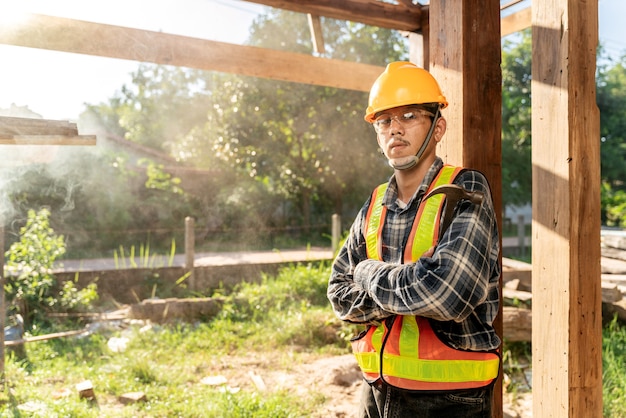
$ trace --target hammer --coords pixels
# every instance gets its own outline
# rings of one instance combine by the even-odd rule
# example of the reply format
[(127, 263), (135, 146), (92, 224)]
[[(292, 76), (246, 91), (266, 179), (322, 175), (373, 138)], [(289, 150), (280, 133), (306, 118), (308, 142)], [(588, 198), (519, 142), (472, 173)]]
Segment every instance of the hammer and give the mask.
[(462, 187), (452, 184), (444, 185), (437, 187), (428, 193), (424, 198), (424, 200), (438, 194), (444, 194), (447, 198), (446, 203), (442, 226), (440, 234), (443, 235), (451, 223), (453, 212), (458, 202), (462, 200), (468, 200), (473, 203), (481, 205), (485, 195), (481, 192), (471, 192)]

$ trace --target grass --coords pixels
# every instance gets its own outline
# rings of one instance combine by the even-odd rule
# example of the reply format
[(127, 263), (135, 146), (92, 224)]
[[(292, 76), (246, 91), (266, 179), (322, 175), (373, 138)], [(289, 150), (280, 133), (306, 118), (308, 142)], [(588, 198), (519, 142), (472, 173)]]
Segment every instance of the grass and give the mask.
[(173, 263), (176, 252), (176, 246), (175, 239), (172, 239), (169, 254), (165, 262), (166, 257), (155, 253), (151, 253), (150, 244), (140, 244), (139, 249), (139, 254), (136, 254), (136, 248), (133, 244), (128, 251), (128, 257), (126, 254), (125, 246), (119, 245), (119, 254), (117, 249), (113, 251), (113, 256), (116, 269), (137, 268), (157, 268), (166, 266), (171, 267)]
[[(348, 338), (357, 330), (336, 320), (326, 300), (326, 289), (329, 267), (322, 265), (300, 265), (282, 269), (276, 277), (264, 277), (260, 284), (241, 284), (232, 294), (224, 295), (226, 302), (220, 315), (207, 322), (146, 327), (139, 325), (122, 328), (114, 326), (105, 327), (85, 338), (59, 339), (26, 344), (26, 358), (8, 353), (5, 369), (6, 385), (0, 396), (0, 417), (250, 417), (314, 417), (326, 400), (323, 395), (311, 389), (304, 397), (291, 390), (271, 390), (261, 393), (252, 386), (246, 372), (252, 367), (262, 367), (265, 371), (297, 367), (298, 363), (311, 356), (348, 354)], [(604, 417), (610, 418), (626, 416), (626, 328), (615, 320), (605, 326), (603, 346)], [(515, 343), (504, 346), (504, 370), (512, 376), (529, 369), (530, 343)], [(86, 379), (92, 382), (96, 395), (96, 402), (78, 399), (75, 386)], [(144, 392), (147, 398), (145, 402), (122, 405), (117, 398), (128, 392)], [(111, 337), (128, 338), (128, 346), (124, 352), (112, 352), (107, 343)], [(229, 376), (227, 385), (214, 386), (203, 383), (207, 377)], [(507, 390), (517, 390), (514, 383)]]
[[(202, 384), (203, 378), (235, 370), (242, 359), (261, 358), (270, 368), (291, 365), (307, 354), (332, 354), (347, 353), (347, 341), (341, 336), (350, 334), (329, 309), (325, 295), (328, 267), (299, 266), (284, 270), (275, 278), (265, 277), (261, 284), (243, 284), (229, 296), (222, 313), (211, 321), (194, 324), (177, 324), (142, 330), (137, 326), (122, 330), (110, 328), (80, 339), (60, 339), (27, 344), (25, 359), (9, 354), (5, 367), (6, 389), (0, 399), (0, 417), (32, 416), (63, 417), (289, 417), (313, 416), (325, 398), (316, 392), (304, 397), (289, 391), (270, 391), (262, 394), (247, 390), (234, 391), (224, 386), (216, 387)], [(86, 380), (92, 381), (97, 403), (77, 399), (75, 385)], [(121, 394), (138, 391), (145, 392), (148, 401), (124, 406), (117, 401)], [(112, 352), (106, 344), (112, 336), (129, 338), (127, 349), (121, 353)]]
[(626, 326), (619, 324), (615, 317), (603, 330), (603, 415), (605, 418), (620, 417), (626, 417)]

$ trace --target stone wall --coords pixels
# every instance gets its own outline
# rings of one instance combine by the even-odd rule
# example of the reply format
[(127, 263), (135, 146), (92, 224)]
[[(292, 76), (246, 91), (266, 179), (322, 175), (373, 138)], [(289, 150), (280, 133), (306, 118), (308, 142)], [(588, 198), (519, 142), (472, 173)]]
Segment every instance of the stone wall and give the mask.
[[(189, 279), (185, 279), (180, 286), (175, 283), (187, 273), (183, 267), (165, 267), (156, 269), (144, 268), (121, 269), (96, 271), (60, 272), (55, 275), (59, 283), (75, 279), (78, 273), (78, 288), (82, 288), (93, 282), (97, 284), (101, 302), (113, 301), (120, 304), (130, 304), (154, 297), (163, 298), (181, 297), (190, 294), (190, 284)], [(240, 282), (257, 282), (261, 280), (263, 274), (275, 275), (281, 267), (295, 263), (266, 263), (195, 267), (194, 272), (196, 291), (203, 295), (210, 294), (212, 290), (223, 288), (227, 290), (232, 288)]]

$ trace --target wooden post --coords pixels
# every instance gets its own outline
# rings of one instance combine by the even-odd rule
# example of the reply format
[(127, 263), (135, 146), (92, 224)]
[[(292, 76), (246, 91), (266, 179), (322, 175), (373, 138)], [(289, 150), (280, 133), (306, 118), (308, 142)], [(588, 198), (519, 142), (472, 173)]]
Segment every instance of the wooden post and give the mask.
[(532, 2), (532, 138), (533, 191), (532, 250), (533, 308), (532, 323), (533, 417), (602, 417), (602, 339), (600, 217), (600, 134), (595, 82), (596, 50), (598, 39), (598, 1), (554, 0)]
[(194, 271), (195, 249), (195, 238), (194, 225), (195, 223), (193, 217), (185, 217), (185, 269), (189, 274), (189, 288), (191, 291), (195, 291), (196, 287)]
[(421, 13), (421, 23), (420, 21), (421, 32), (418, 33), (414, 32), (408, 32), (409, 48), (409, 60), (413, 63), (428, 70), (430, 61), (429, 50), (430, 44), (429, 35), (430, 31), (429, 22), (429, 12), (426, 10)]
[(412, 33), (408, 33), (409, 45), (409, 60), (420, 67), (427, 69), (428, 63), (425, 58), (427, 55), (427, 44), (426, 44), (428, 37), (422, 34)]
[(325, 52), (324, 40), (323, 35), (320, 16), (309, 13), (307, 16), (313, 45), (314, 47), (314, 52), (317, 54), (324, 54)]
[[(496, 0), (431, 0), (429, 7), (429, 55), (430, 59), (429, 70), (438, 81), (450, 105), (442, 112), (447, 121), (447, 132), (438, 147), (438, 152), (446, 162), (479, 170), (485, 175), (491, 186), (495, 211), (500, 231), (502, 226), (501, 105), (502, 101), (501, 80), (500, 2)], [(494, 418), (503, 416), (501, 376), (496, 386), (494, 402)], [(494, 325), (499, 335), (503, 335), (502, 307)]]
[(526, 237), (525, 224), (525, 215), (518, 215), (517, 230), (518, 238), (519, 256), (524, 257), (526, 253), (525, 248)]
[(334, 255), (339, 248), (339, 246), (341, 231), (341, 217), (337, 214), (332, 214), (332, 243), (331, 247)]

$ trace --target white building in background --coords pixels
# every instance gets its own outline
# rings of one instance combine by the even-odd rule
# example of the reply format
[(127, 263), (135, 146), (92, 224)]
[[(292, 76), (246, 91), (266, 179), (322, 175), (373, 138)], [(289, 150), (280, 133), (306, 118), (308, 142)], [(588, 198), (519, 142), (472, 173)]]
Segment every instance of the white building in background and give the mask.
[(520, 216), (524, 216), (524, 224), (531, 224), (532, 218), (532, 208), (531, 204), (527, 204), (523, 206), (519, 206), (509, 205), (505, 207), (504, 222), (512, 224), (517, 224)]

